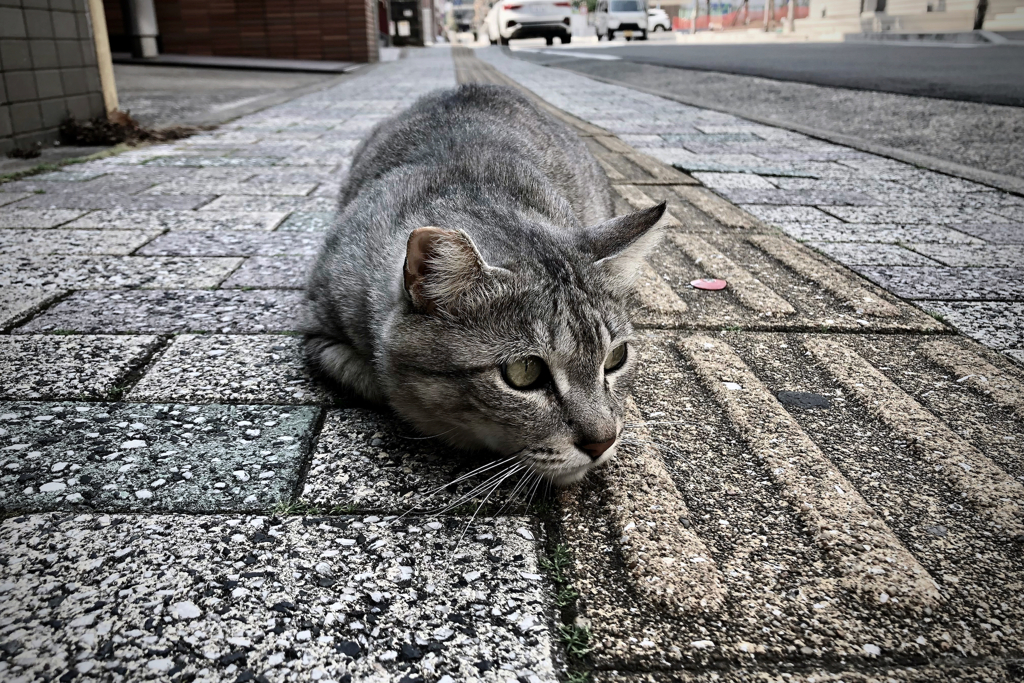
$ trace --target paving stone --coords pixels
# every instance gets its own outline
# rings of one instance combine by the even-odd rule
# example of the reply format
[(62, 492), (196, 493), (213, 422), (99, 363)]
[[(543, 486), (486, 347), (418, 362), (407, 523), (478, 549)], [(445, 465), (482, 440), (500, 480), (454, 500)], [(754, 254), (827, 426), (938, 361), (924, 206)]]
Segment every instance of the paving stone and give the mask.
[(202, 193), (220, 195), (292, 196), (307, 196), (317, 187), (317, 183), (234, 182), (216, 182), (212, 183), (185, 178), (180, 180), (161, 183), (145, 192), (149, 195), (196, 195)]
[(960, 267), (975, 267), (1024, 268), (1024, 244), (1018, 245), (967, 245), (953, 246), (934, 244), (910, 244), (911, 248), (945, 265)]
[[(197, 196), (179, 195), (156, 196), (141, 194), (124, 194), (72, 193), (58, 194), (39, 194), (21, 201), (18, 206), (27, 209), (118, 209), (130, 211), (151, 211), (164, 209), (185, 210), (196, 209), (210, 202), (214, 197), (210, 195)], [(32, 226), (16, 226), (20, 227), (34, 227)]]
[(754, 189), (736, 188), (719, 190), (724, 197), (737, 204), (749, 205), (754, 204), (781, 205), (797, 206), (802, 205), (811, 206), (815, 205), (822, 206), (844, 205), (861, 206), (873, 206), (881, 203), (875, 198), (861, 192), (847, 191), (783, 190), (778, 188), (768, 189)]
[(307, 212), (334, 212), (336, 205), (336, 198), (315, 197), (260, 196), (224, 195), (202, 207), (202, 211), (224, 211), (228, 212), (237, 211), (282, 212), (298, 211)]
[(314, 404), (323, 401), (324, 391), (310, 380), (305, 368), (299, 338), (285, 335), (262, 335), (240, 336), (190, 334), (176, 337), (147, 371), (128, 395), (128, 400), (148, 402), (283, 404)]
[(158, 347), (160, 340), (156, 336), (40, 335), (0, 336), (0, 398), (13, 399), (109, 399), (120, 394), (123, 381)]
[(1000, 223), (1008, 223), (1010, 219), (994, 214), (988, 214), (982, 211), (961, 209), (954, 207), (933, 206), (925, 207), (852, 207), (831, 206), (822, 208), (827, 212), (850, 223), (878, 223), (925, 224), (952, 224), (955, 228), (957, 224), (985, 222)]
[(188, 231), (173, 231), (159, 237), (138, 251), (139, 255), (223, 256), (289, 256), (298, 255), (313, 256), (318, 253), (323, 243), (323, 235), (276, 231), (271, 233), (247, 231), (204, 232)]
[(29, 192), (11, 192), (7, 191), (0, 185), (0, 206), (12, 204), (22, 199), (32, 196), (33, 193)]
[(869, 279), (901, 297), (909, 299), (988, 300), (1001, 300), (1024, 299), (1024, 268), (957, 268), (934, 266), (894, 267), (859, 266), (854, 269)]
[(328, 230), (332, 227), (336, 219), (336, 212), (332, 211), (316, 212), (312, 212), (296, 211), (289, 215), (279, 228), (280, 231), (302, 231), (319, 232)]
[(647, 150), (650, 155), (658, 160), (687, 172), (707, 171), (723, 173), (750, 173), (785, 176), (814, 176), (810, 172), (792, 168), (788, 168), (781, 164), (770, 162), (751, 154), (734, 153), (710, 154), (695, 154), (681, 148), (655, 148)]
[(762, 220), (773, 225), (797, 223), (805, 225), (809, 224), (816, 225), (838, 225), (842, 222), (835, 217), (825, 213), (818, 208), (805, 206), (776, 206), (754, 205), (741, 205), (742, 208)]
[(0, 213), (0, 228), (50, 228), (65, 224), (86, 213), (82, 210), (44, 209), (22, 209), (19, 204), (19, 208), (8, 208)]
[(73, 222), (67, 227), (78, 228), (180, 230), (235, 230), (268, 231), (276, 228), (288, 214), (283, 211), (252, 212), (247, 211), (144, 211), (102, 210), (93, 212)]
[(794, 222), (779, 222), (774, 224), (795, 239), (801, 240), (827, 242), (867, 242), (897, 244), (911, 244), (928, 243), (962, 245), (984, 245), (982, 240), (949, 227), (924, 225), (849, 224), (844, 223), (824, 224), (809, 224)]
[(0, 506), (5, 512), (55, 510), (208, 513), (222, 511), (265, 511), (288, 500), (297, 482), (319, 412), (318, 408), (266, 406), (116, 404), (27, 402), (0, 402)]
[(310, 271), (315, 261), (315, 256), (305, 255), (301, 256), (276, 256), (272, 257), (254, 256), (249, 258), (222, 284), (222, 288), (299, 289), (304, 288)]
[(63, 294), (63, 290), (55, 288), (41, 288), (6, 286), (0, 288), (0, 330), (5, 329), (31, 313), (45, 306)]
[(1011, 358), (1024, 367), (1024, 349), (1014, 349), (1012, 350), (1006, 350), (1004, 353)]
[[(450, 507), (473, 512), (490, 492), (490, 486), (480, 486), (499, 474), (511, 473), (511, 477), (486, 500), (487, 509), (516, 513), (528, 506), (541, 487), (536, 479), (522, 470), (512, 473), (513, 463), (463, 453), (434, 439), (424, 437), (391, 416), (362, 409), (337, 409), (328, 411), (313, 455), (301, 497), (302, 502), (323, 509), (349, 506), (364, 510), (386, 510), (422, 514)], [(482, 468), (479, 475), (468, 476), (475, 468)]]
[(126, 290), (116, 291), (78, 291), (16, 330), (16, 334), (56, 331), (93, 334), (135, 333), (156, 334), (214, 332), (240, 334), (289, 332), (295, 330), (304, 299), (302, 292), (271, 290)]
[[(109, 667), (123, 667), (128, 680), (167, 678), (169, 670), (195, 681), (264, 680), (454, 681), (555, 681), (547, 585), (539, 578), (538, 541), (528, 541), (516, 530), (531, 528), (530, 520), (515, 518), (480, 521), (460, 543), (457, 530), (410, 524), (391, 529), (380, 517), (276, 518), (216, 515), (196, 517), (174, 515), (78, 516), (50, 513), (7, 519), (0, 526), (0, 557), (8, 573), (0, 603), (0, 620), (17, 624), (17, 638), (9, 640), (9, 674), (23, 680), (44, 680), (75, 665), (77, 671), (106, 673)], [(53, 618), (63, 625), (55, 632)]]
[(727, 173), (697, 172), (692, 175), (706, 186), (717, 191), (721, 190), (744, 189), (757, 189), (770, 190), (777, 189), (776, 185), (759, 175), (742, 173)]
[(243, 157), (227, 156), (205, 156), (197, 154), (181, 155), (169, 155), (152, 158), (146, 162), (146, 166), (189, 167), (263, 167), (272, 166), (280, 161), (280, 157), (272, 156), (247, 156)]
[(10, 229), (0, 231), (0, 255), (30, 253), (35, 255), (58, 254), (99, 254), (128, 255), (158, 235), (160, 231), (126, 230), (104, 230), (38, 229)]
[(1019, 197), (1013, 197), (1014, 205), (1006, 206), (999, 208), (993, 208), (992, 211), (997, 214), (1003, 216), (1020, 224), (1024, 224), (1024, 205), (1021, 205)]
[(944, 320), (963, 333), (987, 346), (998, 349), (1017, 348), (1024, 347), (1024, 303), (1004, 301), (940, 301), (923, 299), (915, 302), (926, 311), (943, 316)]
[(987, 224), (967, 223), (960, 223), (955, 226), (960, 231), (993, 243), (1002, 244), (1024, 244), (1024, 224), (1020, 223)]
[(0, 286), (45, 287), (58, 287), (72, 289), (106, 289), (132, 287), (160, 289), (188, 288), (192, 289), (216, 287), (240, 264), (240, 258), (212, 258), (109, 256), (15, 256), (0, 260)]
[[(868, 243), (853, 243), (809, 242), (810, 246), (845, 265), (859, 265), (864, 264), (894, 266), (932, 266), (937, 265), (936, 261), (901, 246), (890, 244)], [(917, 249), (928, 255), (927, 250)], [(962, 249), (966, 247), (954, 247), (951, 249)], [(918, 245), (930, 247), (934, 245)]]

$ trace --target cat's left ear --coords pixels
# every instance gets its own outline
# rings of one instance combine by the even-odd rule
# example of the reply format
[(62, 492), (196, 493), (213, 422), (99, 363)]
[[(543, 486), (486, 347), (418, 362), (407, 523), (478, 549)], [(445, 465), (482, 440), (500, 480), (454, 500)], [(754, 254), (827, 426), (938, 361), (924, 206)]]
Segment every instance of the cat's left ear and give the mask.
[(589, 248), (595, 259), (595, 266), (606, 275), (612, 287), (619, 290), (627, 290), (633, 286), (648, 255), (660, 242), (663, 236), (660, 229), (654, 227), (665, 212), (666, 201), (655, 206), (611, 219), (603, 223), (587, 228), (586, 233)]

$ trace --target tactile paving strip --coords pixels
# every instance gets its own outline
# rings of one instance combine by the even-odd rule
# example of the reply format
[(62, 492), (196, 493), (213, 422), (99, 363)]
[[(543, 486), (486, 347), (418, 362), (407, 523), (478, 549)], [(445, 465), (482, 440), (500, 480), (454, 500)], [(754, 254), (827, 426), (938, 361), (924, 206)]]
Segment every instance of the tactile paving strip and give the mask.
[[(649, 670), (765, 664), (834, 670), (837, 660), (857, 669), (946, 659), (951, 667), (1020, 651), (1024, 604), (1019, 593), (1024, 464), (1019, 448), (1024, 432), (1019, 416), (1024, 376), (1005, 359), (964, 339), (898, 335), (857, 335), (649, 332), (637, 350), (642, 365), (635, 395), (643, 433), (631, 424), (620, 462), (563, 495), (563, 533), (575, 553), (573, 584), (580, 592), (580, 620), (593, 630), (596, 669)], [(658, 562), (660, 585), (688, 581), (689, 609), (667, 610), (649, 575), (652, 562)], [(702, 575), (675, 568), (699, 555), (707, 564)], [(795, 404), (782, 392), (812, 393), (818, 400)], [(907, 423), (891, 421), (887, 412), (910, 412)], [(925, 680), (910, 667), (896, 680)], [(666, 471), (671, 486), (651, 472)]]

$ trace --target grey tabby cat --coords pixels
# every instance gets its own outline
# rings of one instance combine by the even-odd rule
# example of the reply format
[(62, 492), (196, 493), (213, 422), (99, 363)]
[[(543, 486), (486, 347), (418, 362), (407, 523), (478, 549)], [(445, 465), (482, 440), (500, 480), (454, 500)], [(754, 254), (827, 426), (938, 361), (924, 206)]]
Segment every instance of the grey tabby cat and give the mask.
[(426, 96), (404, 112), (378, 126), (360, 146), (340, 197), (340, 217), (328, 235), (308, 283), (307, 357), (312, 366), (362, 398), (387, 405), (427, 435), (435, 435), (455, 446), (517, 456), (536, 473), (559, 485), (574, 482), (613, 456), (623, 424), (623, 405), (635, 373), (629, 314), (632, 285), (648, 252), (661, 237), (652, 229), (664, 211), (664, 204), (614, 219), (609, 185), (597, 162), (572, 130), (542, 112), (513, 88), (485, 85), (466, 85)]

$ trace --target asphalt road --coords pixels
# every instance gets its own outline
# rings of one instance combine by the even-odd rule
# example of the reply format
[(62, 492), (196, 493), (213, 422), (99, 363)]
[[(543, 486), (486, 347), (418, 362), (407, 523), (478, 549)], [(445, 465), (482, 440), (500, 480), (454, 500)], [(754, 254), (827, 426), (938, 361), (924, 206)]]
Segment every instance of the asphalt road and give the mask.
[(1024, 78), (1021, 70), (1024, 63), (1024, 44), (987, 44), (976, 46), (872, 43), (765, 44), (749, 45), (645, 45), (629, 42), (615, 47), (583, 49), (578, 51), (617, 56), (627, 61), (679, 68), (754, 76), (819, 85), (993, 104), (1024, 106)]

